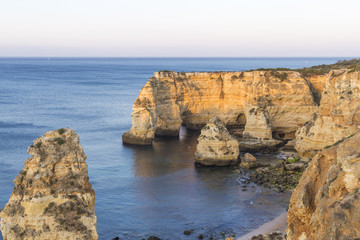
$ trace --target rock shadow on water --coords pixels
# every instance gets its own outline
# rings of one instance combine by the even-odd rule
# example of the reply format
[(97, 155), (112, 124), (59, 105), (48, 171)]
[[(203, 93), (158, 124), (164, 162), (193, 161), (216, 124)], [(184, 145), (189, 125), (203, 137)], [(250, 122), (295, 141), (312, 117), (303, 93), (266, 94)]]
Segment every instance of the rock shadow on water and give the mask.
[(158, 137), (154, 139), (152, 146), (124, 145), (124, 147), (132, 151), (134, 158), (134, 162), (133, 167), (136, 175), (143, 177), (155, 177), (173, 173), (180, 170), (188, 168), (193, 168), (194, 160), (194, 153), (196, 148), (197, 140), (199, 133), (198, 131), (188, 131), (185, 127), (181, 127), (179, 136), (173, 137)]

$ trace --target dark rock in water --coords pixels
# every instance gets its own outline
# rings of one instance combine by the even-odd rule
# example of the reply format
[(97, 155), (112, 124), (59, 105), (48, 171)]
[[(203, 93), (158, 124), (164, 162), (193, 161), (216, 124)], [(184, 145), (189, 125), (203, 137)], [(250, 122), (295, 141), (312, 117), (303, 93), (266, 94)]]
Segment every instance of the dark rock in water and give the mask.
[(288, 171), (303, 171), (305, 168), (305, 164), (301, 162), (296, 163), (286, 164), (285, 165), (285, 169)]
[(273, 139), (269, 140), (263, 140), (248, 138), (237, 138), (239, 142), (239, 148), (241, 152), (261, 153), (272, 153), (277, 151), (284, 143), (283, 141)]
[(196, 237), (199, 239), (203, 239), (203, 235), (201, 234)]
[(190, 235), (192, 232), (192, 230), (184, 230), (184, 235)]
[(161, 238), (155, 236), (151, 236), (147, 239), (150, 240), (161, 240)]
[(249, 178), (247, 179), (247, 183), (252, 182), (267, 188), (272, 188), (277, 191), (282, 192), (286, 190), (291, 189), (296, 187), (301, 176), (303, 172), (295, 171), (286, 171), (285, 164), (282, 162), (276, 165), (278, 166), (265, 167), (261, 167), (257, 168), (255, 172), (249, 173)]
[(241, 160), (240, 167), (243, 168), (247, 169), (254, 168), (258, 167), (257, 160), (254, 156), (249, 153), (246, 153), (243, 159)]
[(280, 232), (272, 232), (274, 233), (270, 233), (265, 235), (261, 234), (257, 236), (254, 236), (250, 239), (253, 240), (284, 240), (287, 238)]
[(112, 239), (114, 240), (120, 240), (120, 238), (119, 237), (115, 237), (115, 238)]

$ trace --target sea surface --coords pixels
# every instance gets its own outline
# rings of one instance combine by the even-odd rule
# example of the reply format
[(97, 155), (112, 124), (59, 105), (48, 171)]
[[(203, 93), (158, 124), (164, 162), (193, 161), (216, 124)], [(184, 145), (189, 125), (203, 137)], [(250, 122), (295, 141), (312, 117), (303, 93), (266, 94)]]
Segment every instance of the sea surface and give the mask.
[[(322, 64), (330, 64), (345, 58), (0, 58), (0, 209), (7, 203), (13, 188), (13, 180), (22, 169), (24, 161), (30, 156), (25, 152), (32, 141), (47, 131), (64, 127), (70, 127), (78, 133), (87, 158), (90, 181), (96, 193), (96, 210), (99, 239), (111, 239), (117, 236), (123, 239), (141, 239), (153, 235), (166, 239), (195, 239), (198, 234), (219, 236), (224, 232), (234, 232), (238, 236), (246, 233), (275, 217), (287, 207), (289, 194), (280, 194), (253, 185), (247, 186), (247, 191), (242, 191), (238, 170), (231, 168), (195, 168), (193, 158), (198, 132), (190, 132), (182, 128), (179, 138), (166, 138), (156, 139), (153, 147), (127, 146), (122, 145), (121, 135), (131, 127), (132, 105), (142, 87), (154, 72), (161, 70), (190, 71), (225, 71), (275, 67), (297, 68)], [(195, 230), (189, 238), (183, 234), (183, 230)]]

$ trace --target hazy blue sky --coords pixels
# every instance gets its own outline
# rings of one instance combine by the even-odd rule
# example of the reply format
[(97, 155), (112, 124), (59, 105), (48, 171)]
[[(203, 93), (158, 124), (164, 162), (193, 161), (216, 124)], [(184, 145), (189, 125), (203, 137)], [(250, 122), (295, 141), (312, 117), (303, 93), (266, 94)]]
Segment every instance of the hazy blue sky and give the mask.
[(0, 0), (0, 56), (170, 56), (323, 56), (360, 56), (360, 0), (176, 0), (38, 0)]

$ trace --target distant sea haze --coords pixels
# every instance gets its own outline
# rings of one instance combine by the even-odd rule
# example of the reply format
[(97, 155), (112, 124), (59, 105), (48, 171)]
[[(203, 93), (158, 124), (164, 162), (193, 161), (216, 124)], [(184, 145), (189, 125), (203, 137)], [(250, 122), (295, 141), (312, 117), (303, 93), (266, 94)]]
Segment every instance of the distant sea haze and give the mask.
[(195, 169), (193, 156), (196, 144), (197, 133), (182, 130), (179, 138), (155, 139), (154, 147), (122, 146), (121, 135), (131, 127), (132, 105), (142, 87), (155, 72), (165, 70), (190, 72), (209, 71), (237, 71), (260, 68), (300, 68), (323, 64), (330, 64), (347, 58), (0, 58), (0, 165), (0, 209), (6, 204), (13, 189), (13, 180), (23, 167), (24, 161), (30, 156), (25, 152), (32, 141), (47, 131), (64, 127), (70, 127), (78, 133), (87, 158), (90, 179), (96, 194), (96, 209), (98, 233), (101, 239), (111, 239), (118, 236), (122, 239), (139, 239), (154, 235), (166, 239), (182, 239), (184, 230), (192, 229), (201, 234), (228, 232), (233, 231), (238, 234), (244, 234), (276, 216), (278, 212), (286, 208), (289, 196), (266, 191), (254, 185), (245, 192), (240, 191), (239, 176), (234, 169)]

